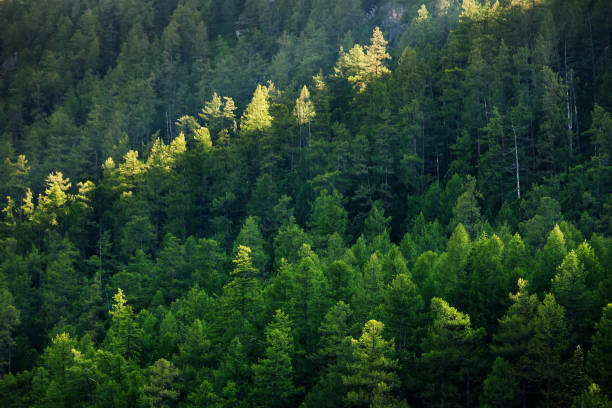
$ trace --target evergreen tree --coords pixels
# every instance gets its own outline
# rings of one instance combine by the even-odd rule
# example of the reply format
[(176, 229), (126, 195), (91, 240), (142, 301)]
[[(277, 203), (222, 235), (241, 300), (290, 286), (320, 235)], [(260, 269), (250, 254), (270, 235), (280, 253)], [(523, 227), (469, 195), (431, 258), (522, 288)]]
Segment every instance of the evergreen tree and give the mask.
[(291, 336), (291, 329), (288, 316), (278, 309), (273, 320), (266, 326), (266, 348), (263, 357), (252, 367), (254, 375), (253, 380), (252, 398), (256, 406), (264, 406), (277, 407), (292, 406), (292, 400), (297, 391), (292, 378), (292, 366), (293, 342)]
[(441, 272), (445, 275), (439, 277), (441, 282), (437, 283), (443, 288), (443, 292), (448, 298), (453, 299), (453, 304), (462, 305), (467, 301), (464, 299), (466, 290), (466, 268), (471, 248), (471, 243), (468, 233), (462, 224), (458, 224), (451, 236), (447, 244), (445, 269)]
[(468, 263), (470, 281), (468, 294), (469, 300), (466, 305), (466, 309), (477, 324), (487, 328), (488, 333), (495, 333), (497, 324), (497, 320), (506, 306), (505, 295), (510, 288), (511, 282), (510, 277), (506, 275), (502, 263), (504, 252), (504, 245), (500, 238), (495, 234), (489, 238), (483, 232), (478, 239), (474, 242)]
[(464, 192), (459, 196), (455, 205), (453, 208), (453, 225), (460, 223), (466, 226), (470, 236), (474, 237), (476, 233), (476, 227), (480, 219), (480, 207), (477, 200), (483, 196), (476, 190), (476, 180), (474, 177), (468, 176), (467, 181), (464, 186)]
[(563, 233), (557, 224), (549, 234), (546, 244), (536, 255), (537, 263), (537, 269), (533, 271), (532, 280), (535, 293), (542, 293), (550, 288), (551, 280), (554, 276), (558, 266), (561, 264), (567, 253), (565, 239)]
[(540, 381), (542, 385), (543, 404), (548, 407), (555, 406), (562, 394), (559, 384), (562, 363), (562, 355), (568, 347), (567, 326), (563, 307), (558, 304), (552, 294), (547, 294), (543, 302), (538, 307), (537, 314), (533, 322), (534, 328), (534, 335), (528, 346), (536, 379)]
[(256, 217), (247, 217), (238, 235), (234, 241), (234, 254), (237, 255), (240, 250), (240, 246), (248, 247), (251, 250), (249, 254), (252, 260), (254, 267), (261, 273), (265, 274), (268, 268), (269, 258), (264, 247), (265, 242), (261, 232), (261, 221)]
[(519, 399), (522, 407), (526, 405), (528, 383), (533, 380), (532, 365), (529, 356), (529, 345), (534, 335), (534, 327), (533, 322), (536, 316), (538, 305), (538, 300), (535, 294), (530, 295), (527, 289), (528, 283), (525, 279), (519, 278), (518, 283), (518, 292), (509, 296), (512, 302), (505, 315), (499, 321), (499, 329), (494, 335), (494, 342), (491, 346), (493, 352), (499, 355), (512, 365), (513, 372), (520, 384)]
[(12, 348), (15, 344), (13, 335), (13, 331), (20, 321), (20, 312), (15, 306), (13, 297), (8, 289), (4, 288), (0, 288), (0, 362), (0, 372), (10, 374), (12, 370), (11, 361)]
[(569, 404), (581, 395), (582, 391), (588, 388), (591, 379), (586, 375), (584, 355), (580, 346), (577, 346), (574, 351), (571, 358), (564, 364), (564, 374), (561, 381), (563, 390), (563, 394), (564, 404)]
[(513, 406), (518, 387), (518, 383), (515, 377), (510, 364), (501, 357), (497, 357), (493, 364), (491, 371), (483, 383), (483, 389), (480, 398), (480, 406), (485, 407), (506, 407)]
[(224, 355), (220, 359), (219, 367), (213, 373), (216, 388), (223, 390), (227, 388), (232, 388), (236, 391), (236, 395), (244, 399), (248, 392), (250, 384), (249, 380), (251, 376), (251, 369), (244, 349), (238, 337), (235, 337), (230, 343)]
[(272, 117), (269, 112), (269, 103), (268, 99), (269, 95), (269, 88), (264, 86), (258, 85), (254, 93), (251, 101), (242, 116), (240, 126), (241, 131), (246, 133), (258, 131), (261, 132), (267, 130), (271, 125), (272, 121)]
[(383, 338), (382, 333), (384, 324), (375, 320), (369, 320), (364, 326), (361, 336), (358, 340), (352, 339), (354, 361), (349, 367), (349, 373), (343, 380), (350, 390), (346, 397), (346, 402), (352, 406), (360, 406), (376, 407), (391, 406), (395, 403), (394, 392), (400, 383), (396, 373), (397, 367), (397, 361), (392, 358), (394, 350), (394, 343)]
[(382, 297), (382, 303), (380, 308), (381, 320), (386, 322), (387, 336), (394, 339), (396, 347), (399, 365), (399, 372), (404, 383), (411, 389), (419, 380), (414, 371), (418, 365), (419, 345), (425, 334), (425, 305), (417, 287), (409, 276), (405, 274), (398, 274), (383, 292)]
[[(545, 66), (542, 70), (542, 77), (544, 88), (542, 99), (542, 108), (545, 113), (542, 124), (540, 128), (540, 136), (538, 140), (538, 156), (540, 164), (551, 175), (565, 168), (570, 161), (573, 154), (573, 144), (571, 132), (567, 128), (567, 120), (564, 116), (564, 110), (565, 88), (560, 79), (557, 73), (553, 72), (549, 67)], [(567, 150), (560, 147), (565, 145), (569, 146)]]
[[(211, 342), (205, 325), (199, 319), (195, 319), (190, 327), (188, 327), (183, 340), (178, 345), (178, 352), (175, 356), (174, 360), (181, 373), (181, 382), (187, 383), (187, 389), (193, 389), (202, 376), (202, 372), (206, 372), (206, 367), (212, 358), (211, 351)], [(162, 330), (163, 322), (159, 329)]]
[(612, 389), (612, 377), (608, 368), (612, 358), (612, 344), (611, 340), (612, 324), (612, 305), (609, 304), (603, 308), (601, 320), (595, 324), (596, 331), (592, 339), (592, 347), (588, 354), (588, 371), (590, 375), (597, 384), (601, 384), (601, 391), (606, 394), (610, 393)]
[(578, 397), (574, 401), (571, 408), (601, 408), (608, 407), (610, 403), (607, 396), (603, 393), (597, 384), (593, 383)]
[(316, 116), (316, 112), (313, 103), (310, 98), (310, 93), (307, 87), (304, 85), (296, 102), (294, 113), (297, 119), (300, 135), (300, 148), (301, 146), (301, 126), (307, 124), (308, 124), (308, 139), (310, 143), (311, 137), (311, 119)]
[(567, 315), (569, 330), (569, 336), (570, 346), (583, 344), (587, 344), (588, 338), (586, 335), (589, 331), (591, 324), (587, 318), (589, 307), (589, 300), (592, 296), (587, 290), (586, 285), (585, 272), (582, 265), (579, 262), (576, 253), (572, 250), (564, 259), (558, 269), (558, 273), (552, 281), (552, 286), (553, 292), (560, 305), (564, 307)]
[(174, 388), (174, 383), (179, 373), (177, 368), (170, 362), (162, 358), (156, 361), (149, 369), (149, 375), (147, 383), (143, 386), (141, 399), (144, 404), (151, 407), (160, 407), (165, 408), (174, 405), (174, 401), (178, 399), (180, 393)]
[(127, 305), (127, 300), (122, 290), (118, 289), (117, 293), (113, 297), (114, 302), (110, 312), (113, 323), (107, 334), (106, 343), (109, 350), (124, 357), (128, 362), (131, 359), (138, 358), (140, 353), (140, 339), (142, 335), (142, 330), (135, 318), (135, 314), (131, 305)]
[(245, 342), (245, 336), (247, 328), (247, 321), (253, 317), (254, 308), (258, 293), (258, 285), (255, 277), (257, 270), (252, 264), (250, 255), (251, 251), (249, 247), (243, 246), (239, 246), (237, 255), (233, 262), (235, 266), (231, 274), (233, 280), (224, 287), (223, 303), (227, 313), (231, 316), (237, 312), (239, 321), (238, 324), (238, 333), (234, 333), (240, 335), (241, 343)]
[(366, 55), (364, 70), (370, 75), (377, 77), (390, 72), (384, 65), (385, 61), (391, 59), (390, 55), (386, 52), (386, 47), (388, 43), (384, 38), (382, 33), (378, 26), (375, 28), (370, 39), (370, 45), (364, 46)]
[(334, 233), (338, 233), (342, 239), (344, 237), (348, 221), (347, 217), (347, 213), (342, 204), (342, 196), (338, 191), (334, 190), (331, 194), (326, 190), (322, 190), (314, 202), (311, 215), (308, 222), (313, 236), (317, 245), (322, 245), (326, 237)]
[(425, 385), (422, 396), (431, 406), (448, 406), (457, 407), (469, 404), (475, 398), (471, 392), (473, 385), (482, 373), (483, 354), (482, 341), (484, 334), (484, 329), (472, 329), (470, 317), (450, 306), (441, 298), (432, 298), (431, 303), (432, 322), (429, 331), (422, 344), (422, 363)]
[(335, 68), (336, 74), (340, 76), (345, 76), (349, 81), (360, 90), (363, 91), (368, 83), (374, 79), (391, 71), (384, 65), (386, 60), (392, 59), (385, 49), (388, 43), (384, 38), (382, 32), (376, 26), (370, 39), (370, 45), (362, 46), (357, 44), (346, 54), (341, 48), (340, 57)]

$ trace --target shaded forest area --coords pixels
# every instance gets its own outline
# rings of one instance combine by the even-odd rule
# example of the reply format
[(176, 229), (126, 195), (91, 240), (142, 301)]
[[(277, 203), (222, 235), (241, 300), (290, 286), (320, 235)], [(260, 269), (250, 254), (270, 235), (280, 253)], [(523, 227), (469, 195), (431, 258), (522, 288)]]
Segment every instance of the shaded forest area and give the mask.
[(0, 0), (0, 319), (0, 405), (10, 407), (609, 407), (612, 394), (612, 5), (609, 0), (507, 0), (484, 4), (478, 0), (274, 0)]

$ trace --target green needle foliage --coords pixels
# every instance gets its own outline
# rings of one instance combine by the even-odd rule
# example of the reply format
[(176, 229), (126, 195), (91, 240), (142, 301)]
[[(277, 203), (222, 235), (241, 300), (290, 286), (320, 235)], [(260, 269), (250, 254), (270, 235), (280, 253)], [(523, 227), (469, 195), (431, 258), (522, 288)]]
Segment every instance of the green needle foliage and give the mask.
[(77, 0), (0, 0), (0, 407), (169, 407), (253, 408), (258, 407), (607, 407), (612, 396), (612, 65), (609, 0), (413, 1), (403, 0), (141, 0), (137, 1)]

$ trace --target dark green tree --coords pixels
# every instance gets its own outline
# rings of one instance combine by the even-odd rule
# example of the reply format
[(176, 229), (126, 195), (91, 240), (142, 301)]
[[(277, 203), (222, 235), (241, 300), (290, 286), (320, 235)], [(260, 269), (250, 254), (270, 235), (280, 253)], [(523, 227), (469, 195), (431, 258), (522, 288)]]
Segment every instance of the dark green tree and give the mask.
[(293, 343), (289, 319), (281, 310), (277, 310), (273, 320), (266, 326), (266, 347), (263, 357), (259, 359), (258, 363), (253, 365), (253, 380), (252, 397), (256, 406), (284, 407), (293, 405), (292, 401), (297, 389), (293, 382), (293, 370), (292, 365)]

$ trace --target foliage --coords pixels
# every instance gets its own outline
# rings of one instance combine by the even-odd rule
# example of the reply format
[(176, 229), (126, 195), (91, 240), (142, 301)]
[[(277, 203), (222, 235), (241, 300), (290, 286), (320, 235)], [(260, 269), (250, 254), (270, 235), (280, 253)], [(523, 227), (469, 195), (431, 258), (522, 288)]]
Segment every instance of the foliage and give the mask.
[(0, 407), (228, 407), (443, 406), (608, 406), (611, 393), (612, 193), (612, 73), (609, 44), (611, 2), (604, 0), (483, 2), (474, 0), (418, 3), (382, 0), (75, 1), (4, 0), (0, 10)]

